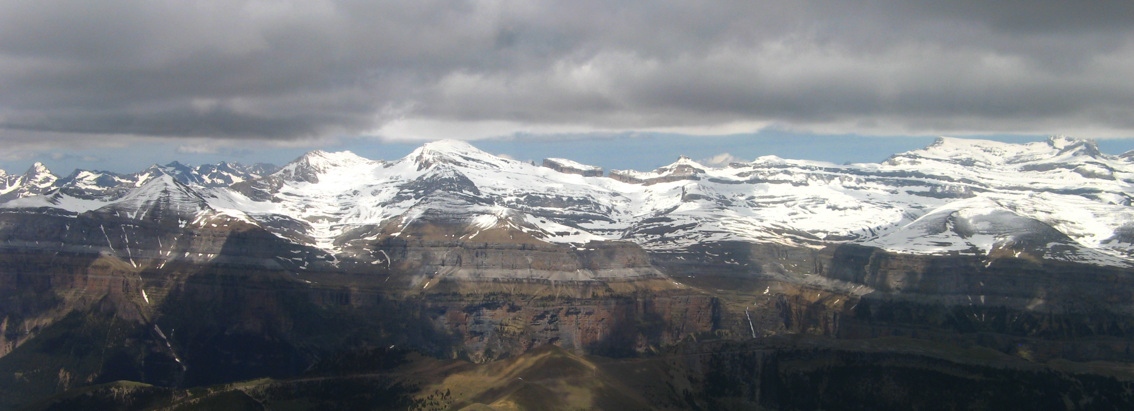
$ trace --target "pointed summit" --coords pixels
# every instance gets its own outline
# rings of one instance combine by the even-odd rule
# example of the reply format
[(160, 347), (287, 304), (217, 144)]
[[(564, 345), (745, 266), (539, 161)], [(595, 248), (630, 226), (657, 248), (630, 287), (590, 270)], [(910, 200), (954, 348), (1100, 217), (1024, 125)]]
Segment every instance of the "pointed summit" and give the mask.
[(175, 160), (165, 165), (164, 167), (170, 169), (184, 170), (188, 170), (191, 168), (190, 167), (180, 162)]
[(663, 171), (672, 173), (685, 172), (690, 173), (694, 172), (703, 173), (707, 167), (685, 155), (680, 155), (678, 160), (666, 166), (661, 167), (656, 171)]
[(50, 170), (41, 162), (36, 162), (29, 167), (25, 173), (25, 175), (39, 175), (52, 174)]
[(58, 179), (42, 162), (36, 162), (25, 172), (22, 184), (25, 188), (33, 189), (45, 190), (52, 186)]
[(131, 191), (112, 204), (101, 208), (101, 211), (131, 218), (172, 223), (182, 220), (189, 219), (210, 208), (206, 200), (188, 186), (169, 174), (161, 173), (136, 189)]
[[(0, 170), (0, 195), (6, 194), (10, 192), (19, 188), (18, 184), (21, 176), (13, 174), (9, 174), (3, 170)], [(1, 197), (0, 201), (2, 201)]]
[(697, 180), (701, 178), (700, 175), (705, 173), (708, 168), (686, 156), (682, 155), (675, 162), (665, 166), (660, 167), (650, 172), (642, 172), (631, 170), (611, 170), (610, 177), (623, 182), (648, 185), (660, 183), (684, 180)]
[(166, 174), (172, 177), (180, 183), (192, 185), (203, 185), (203, 182), (194, 168), (177, 161), (173, 161), (162, 167), (162, 171)]
[(141, 172), (137, 173), (135, 180), (133, 184), (136, 187), (140, 187), (151, 180), (164, 175), (170, 175), (171, 169), (169, 168), (172, 164), (165, 166), (160, 165), (155, 163)]

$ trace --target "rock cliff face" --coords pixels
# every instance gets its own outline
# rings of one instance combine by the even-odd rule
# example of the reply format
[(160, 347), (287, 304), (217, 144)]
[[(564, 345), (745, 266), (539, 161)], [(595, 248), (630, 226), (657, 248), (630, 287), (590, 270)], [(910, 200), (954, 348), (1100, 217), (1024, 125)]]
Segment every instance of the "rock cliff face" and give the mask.
[[(5, 397), (14, 405), (69, 388), (121, 378), (167, 386), (194, 386), (266, 376), (295, 377), (322, 358), (353, 347), (397, 345), (444, 357), (458, 357), (480, 362), (519, 355), (530, 348), (552, 343), (573, 351), (631, 355), (670, 345), (689, 335), (712, 331), (717, 313), (716, 299), (676, 285), (651, 265), (645, 251), (630, 243), (602, 243), (581, 247), (534, 243), (479, 243), (389, 239), (373, 242), (368, 251), (388, 258), (388, 264), (367, 264), (335, 259), (237, 221), (180, 226), (157, 221), (117, 219), (104, 215), (26, 217), (0, 214), (4, 246), (0, 255), (1, 369), (27, 378), (6, 380)], [(77, 358), (82, 362), (52, 370), (25, 367), (45, 355), (64, 365)], [(77, 340), (89, 354), (74, 358), (67, 347), (55, 348), (50, 341)], [(122, 336), (100, 341), (109, 334)]]
[(760, 341), (687, 341), (648, 358), (615, 359), (578, 355), (548, 345), (505, 360), (482, 364), (416, 358), (394, 349), (359, 350), (323, 360), (298, 379), (266, 379), (194, 389), (145, 385), (120, 381), (66, 392), (34, 405), (30, 409), (67, 409), (83, 407), (151, 409), (159, 407), (248, 409), (302, 407), (317, 403), (321, 408), (378, 409), (459, 409), (509, 406), (518, 409), (848, 409), (1013, 409), (1020, 407), (1043, 409), (1127, 409), (1134, 405), (1133, 382), (1063, 364), (1042, 365), (991, 350), (950, 348), (940, 345), (912, 344), (910, 340), (895, 338), (833, 347), (820, 340), (772, 338)]
[(422, 284), (421, 278), (437, 281), (447, 279), (472, 281), (499, 280), (577, 282), (612, 280), (629, 280), (643, 278), (660, 278), (663, 274), (650, 265), (646, 253), (635, 245), (627, 243), (590, 243), (577, 248), (561, 245), (530, 243), (482, 243), (455, 241), (425, 241), (389, 239), (375, 245), (372, 249), (392, 260), (391, 269), (413, 276), (413, 284)]
[[(57, 187), (42, 169), (8, 182), (10, 201), (0, 204), (0, 397), (9, 408), (73, 388), (123, 379), (170, 387), (194, 387), (263, 377), (296, 378), (350, 352), (386, 347), (481, 364), (522, 355), (537, 347), (554, 344), (569, 353), (648, 358), (681, 368), (664, 397), (693, 407), (826, 407), (839, 394), (903, 402), (912, 391), (891, 379), (925, 378), (962, 386), (987, 377), (997, 389), (1018, 390), (1020, 380), (1048, 386), (1074, 382), (1082, 390), (1056, 391), (1073, 405), (1088, 397), (1127, 400), (1085, 377), (1043, 374), (1028, 363), (1133, 379), (1134, 291), (1129, 223), (1132, 176), (1125, 161), (1100, 154), (1090, 143), (1056, 140), (1020, 148), (946, 140), (877, 165), (841, 166), (768, 158), (715, 170), (685, 159), (651, 173), (623, 173), (636, 181), (572, 174), (495, 157), (458, 142), (431, 143), (398, 161), (371, 161), (346, 153), (311, 153), (273, 174), (240, 180), (227, 171), (208, 178), (185, 166), (156, 168), (142, 178), (77, 173)], [(974, 367), (954, 350), (1013, 359), (1008, 371)], [(863, 386), (846, 385), (857, 372), (892, 375)], [(682, 364), (663, 361), (689, 347), (704, 351)], [(815, 400), (776, 392), (818, 389)], [(989, 391), (965, 398), (993, 406)], [(942, 351), (927, 360), (918, 345)], [(803, 339), (805, 346), (780, 344), (783, 338)]]
[(926, 303), (988, 305), (1057, 313), (1075, 312), (1093, 308), (1129, 314), (1134, 279), (1129, 270), (1115, 267), (1092, 266), (1037, 259), (1030, 256), (987, 258), (968, 256), (928, 256), (902, 255), (865, 247), (845, 246), (833, 250), (824, 277), (867, 286), (875, 290), (876, 294)]
[(656, 349), (676, 343), (688, 335), (709, 332), (714, 328), (716, 309), (715, 302), (711, 297), (681, 294), (659, 295), (643, 293), (618, 297), (596, 298), (543, 297), (526, 304), (508, 303), (492, 300), (470, 305), (467, 299), (435, 299), (429, 303), (430, 308), (442, 312), (433, 321), (439, 328), (452, 331), (459, 339), (469, 358), (477, 362), (514, 356), (536, 347), (552, 344), (571, 351), (623, 356)]
[[(759, 342), (686, 344), (668, 355), (661, 366), (670, 380), (656, 383), (674, 387), (670, 402), (679, 402), (689, 408), (716, 409), (971, 409), (1031, 408), (1046, 409), (1120, 409), (1134, 405), (1130, 390), (1134, 383), (1076, 370), (1042, 366), (994, 351), (951, 349), (938, 345), (912, 344), (907, 340), (896, 338), (873, 342), (869, 345), (848, 344), (835, 348), (820, 341), (775, 339)], [(657, 388), (642, 386), (635, 389), (649, 390)]]
[[(1132, 274), (1125, 269), (1053, 262), (1009, 255), (993, 260), (963, 255), (945, 256), (897, 254), (872, 247), (848, 246), (817, 249), (731, 243), (694, 249), (692, 253), (656, 253), (653, 263), (683, 283), (714, 291), (722, 308), (717, 334), (755, 338), (787, 334), (819, 335), (850, 340), (897, 336), (969, 346), (980, 346), (1006, 353), (1026, 349), (1033, 360), (1113, 361), (1126, 363), (1133, 361), (1134, 316), (1130, 310)], [(698, 259), (696, 255), (711, 256), (711, 262)]]
[(542, 166), (567, 174), (574, 174), (581, 175), (585, 177), (601, 177), (604, 173), (603, 169), (599, 167), (584, 165), (570, 160), (559, 158), (549, 158), (543, 160)]

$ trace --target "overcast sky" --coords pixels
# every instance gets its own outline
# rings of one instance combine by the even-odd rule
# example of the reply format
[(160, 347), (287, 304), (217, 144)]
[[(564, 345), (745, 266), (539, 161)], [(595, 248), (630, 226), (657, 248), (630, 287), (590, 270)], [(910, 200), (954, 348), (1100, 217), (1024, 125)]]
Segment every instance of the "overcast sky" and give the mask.
[(61, 167), (112, 168), (131, 162), (209, 155), (252, 162), (323, 147), (359, 147), (393, 154), (427, 139), (495, 139), (484, 144), (576, 141), (595, 146), (641, 135), (692, 135), (725, 152), (739, 135), (777, 144), (806, 141), (811, 150), (824, 150), (821, 143), (877, 137), (883, 152), (901, 151), (937, 135), (1025, 136), (1036, 138), (1055, 133), (1110, 141), (1115, 148), (1134, 144), (1134, 2), (1038, 0), (972, 1), (568, 1), (138, 1), (0, 1), (0, 168), (26, 167), (32, 160), (56, 161)]

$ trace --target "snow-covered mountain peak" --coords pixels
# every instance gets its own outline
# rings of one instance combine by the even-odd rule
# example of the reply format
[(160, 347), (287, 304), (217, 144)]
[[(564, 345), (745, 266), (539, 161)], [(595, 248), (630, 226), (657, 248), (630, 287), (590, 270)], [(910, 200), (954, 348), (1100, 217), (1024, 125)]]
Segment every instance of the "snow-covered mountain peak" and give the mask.
[(694, 179), (699, 175), (703, 174), (710, 168), (699, 163), (686, 156), (680, 156), (678, 160), (668, 165), (660, 167), (650, 172), (641, 172), (633, 170), (612, 170), (610, 176), (617, 180), (630, 183), (651, 185), (652, 184), (681, 180)]
[(926, 160), (958, 164), (966, 166), (1000, 164), (1019, 155), (1023, 146), (1015, 144), (986, 140), (954, 138), (950, 137), (938, 137), (935, 142), (925, 148), (895, 155), (887, 162), (892, 165), (904, 164), (915, 165), (920, 164)]
[(116, 174), (104, 171), (82, 170), (77, 169), (70, 175), (58, 181), (58, 186), (67, 191), (79, 191), (93, 193), (102, 193), (109, 189), (120, 186), (127, 183), (127, 180)]
[(681, 155), (675, 162), (662, 168), (671, 168), (683, 166), (686, 166), (703, 169), (706, 169), (707, 167), (687, 156)]
[(160, 176), (169, 174), (169, 171), (165, 167), (158, 164), (154, 164), (139, 173), (138, 172), (137, 177), (133, 183), (134, 187), (140, 187), (149, 181)]
[(321, 150), (315, 150), (305, 154), (289, 164), (302, 164), (308, 166), (324, 168), (338, 166), (346, 166), (363, 163), (372, 163), (373, 161), (357, 155), (351, 151), (329, 152)]
[(1074, 137), (1063, 135), (1053, 135), (1046, 138), (1046, 143), (1054, 148), (1061, 150), (1069, 146), (1077, 145), (1085, 143), (1089, 143), (1093, 144), (1093, 141), (1074, 138)]
[(178, 161), (172, 161), (164, 166), (164, 168), (168, 169), (183, 170), (187, 171), (192, 168)]
[(419, 170), (431, 167), (437, 164), (448, 164), (468, 168), (486, 169), (484, 168), (498, 169), (507, 165), (511, 161), (483, 151), (466, 142), (458, 140), (440, 140), (427, 143), (410, 153), (406, 158), (416, 163)]
[[(1053, 258), (1125, 266), (1134, 249), (1128, 233), (1134, 210), (1130, 207), (1134, 169), (1129, 161), (1108, 155), (1092, 157), (1093, 142), (1059, 137), (1027, 144), (944, 138), (925, 148), (896, 155), (885, 163), (840, 165), (767, 156), (725, 168), (710, 167), (686, 157), (652, 171), (612, 170), (604, 179), (602, 169), (559, 158), (547, 159), (542, 167), (489, 154), (463, 141), (441, 141), (424, 144), (402, 159), (389, 162), (367, 160), (350, 152), (311, 151), (270, 176), (236, 165), (200, 166), (191, 170), (209, 184), (189, 183), (165, 171), (173, 166), (155, 166), (153, 180), (135, 186), (137, 175), (85, 172), (61, 180), (49, 191), (24, 188), (0, 194), (2, 202), (27, 196), (54, 197), (4, 203), (6, 209), (62, 208), (77, 213), (104, 208), (124, 216), (169, 215), (149, 212), (152, 203), (179, 216), (210, 211), (239, 216), (284, 238), (334, 253), (383, 238), (427, 234), (436, 227), (446, 227), (448, 238), (484, 242), (495, 228), (512, 227), (499, 234), (510, 239), (520, 231), (542, 242), (575, 243), (604, 239), (632, 241), (650, 249), (677, 249), (704, 242), (746, 241), (817, 247), (852, 241), (901, 252), (994, 254), (1006, 248)], [(167, 199), (147, 203), (142, 198)], [(230, 168), (244, 173), (232, 177)]]
[(193, 168), (176, 161), (164, 165), (154, 164), (143, 172), (137, 180), (136, 185), (140, 186), (148, 181), (161, 175), (168, 175), (183, 183), (190, 184), (199, 184), (201, 183)]
[(207, 201), (189, 187), (177, 181), (173, 176), (164, 173), (151, 179), (137, 189), (131, 191), (120, 199), (101, 209), (108, 212), (112, 212), (118, 215), (125, 214), (134, 219), (151, 219), (160, 220), (168, 217), (191, 218), (210, 208)]
[(123, 198), (123, 200), (140, 197), (145, 197), (157, 193), (167, 194), (171, 192), (186, 194), (184, 195), (196, 196), (190, 189), (183, 184), (179, 182), (172, 176), (168, 174), (161, 174), (151, 179), (140, 186), (138, 190), (133, 190)]
[(758, 164), (783, 164), (787, 162), (787, 160), (781, 157), (774, 155), (765, 155), (756, 158), (750, 163), (755, 165)]
[(38, 188), (46, 188), (51, 186), (58, 179), (42, 162), (36, 162), (24, 173), (24, 184), (27, 185)]
[(687, 156), (682, 155), (674, 162), (653, 171), (660, 176), (670, 176), (687, 177), (705, 173), (710, 167), (701, 164)]
[(986, 140), (940, 137), (932, 144), (925, 148), (894, 155), (885, 164), (893, 166), (924, 166), (926, 162), (957, 165), (969, 167), (1000, 167), (1034, 163), (1069, 162), (1094, 160), (1105, 157), (1099, 150), (1095, 141), (1061, 136), (1052, 136), (1045, 141), (1023, 144), (1017, 144)]
[(50, 170), (41, 162), (37, 161), (30, 166), (26, 173), (50, 173)]
[(1050, 146), (1058, 151), (1059, 154), (1068, 154), (1079, 156), (1098, 157), (1103, 155), (1098, 148), (1096, 141), (1087, 139), (1078, 139), (1066, 136), (1059, 135), (1049, 137), (1046, 142)]
[(362, 171), (371, 169), (381, 163), (358, 156), (351, 151), (331, 152), (316, 150), (307, 153), (286, 165), (274, 174), (287, 180), (303, 181), (311, 183), (318, 183), (321, 175), (337, 170), (349, 172), (351, 170)]
[(477, 148), (466, 141), (450, 139), (427, 142), (420, 147), (421, 151), (438, 152), (443, 152), (459, 154), (464, 153), (483, 153), (483, 151)]
[(29, 167), (29, 172), (33, 170), (45, 172), (49, 171), (48, 170), (48, 168), (41, 162), (37, 162), (32, 163), (34, 164)]

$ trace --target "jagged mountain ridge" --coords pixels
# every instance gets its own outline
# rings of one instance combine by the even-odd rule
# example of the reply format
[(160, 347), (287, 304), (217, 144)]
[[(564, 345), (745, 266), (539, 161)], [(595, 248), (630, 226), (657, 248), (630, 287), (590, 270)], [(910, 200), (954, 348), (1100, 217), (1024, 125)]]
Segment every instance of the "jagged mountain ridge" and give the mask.
[[(896, 155), (881, 164), (840, 165), (765, 157), (719, 169), (686, 158), (651, 172), (628, 172), (636, 181), (593, 175), (594, 168), (560, 159), (543, 168), (494, 156), (457, 141), (428, 143), (404, 158), (377, 162), (348, 153), (311, 152), (275, 173), (225, 186), (209, 187), (163, 172), (119, 193), (51, 191), (0, 203), (0, 407), (16, 408), (65, 389), (120, 380), (179, 388), (263, 378), (323, 378), (319, 372), (351, 372), (360, 355), (377, 346), (482, 362), (519, 355), (548, 343), (572, 352), (616, 356), (650, 355), (671, 365), (669, 353), (722, 353), (702, 365), (704, 388), (674, 380), (673, 395), (719, 398), (721, 386), (755, 388), (752, 370), (770, 362), (734, 345), (787, 335), (813, 353), (782, 362), (792, 376), (814, 364), (812, 382), (846, 373), (829, 368), (831, 356), (814, 358), (814, 342), (795, 338), (818, 334), (853, 354), (838, 354), (856, 375), (896, 375), (854, 367), (929, 349), (987, 365), (987, 353), (1015, 365), (993, 364), (1000, 374), (975, 373), (982, 387), (1015, 380), (1044, 363), (1085, 369), (1088, 361), (1119, 362), (1087, 369), (1129, 372), (1134, 314), (1129, 258), (1130, 161), (1098, 153), (1089, 142), (1060, 138), (1030, 145), (944, 139), (930, 147)], [(937, 359), (913, 362), (903, 380), (917, 381), (954, 370)], [(1113, 394), (1129, 392), (1110, 384), (1096, 391)]]
[(148, 181), (166, 175), (183, 184), (198, 187), (223, 187), (273, 173), (280, 168), (270, 164), (258, 163), (249, 166), (236, 163), (205, 164), (193, 167), (175, 161), (163, 166), (155, 164), (139, 172), (128, 174), (121, 174), (105, 171), (77, 169), (67, 176), (61, 177), (57, 176), (42, 163), (36, 162), (22, 175), (12, 175), (0, 169), (0, 202), (57, 192), (77, 199), (108, 201), (124, 196), (130, 191), (143, 185)]
[(51, 173), (46, 166), (39, 162), (35, 162), (23, 175), (10, 175), (0, 169), (0, 176), (2, 176), (4, 185), (0, 189), (0, 201), (21, 197), (41, 194), (50, 190), (54, 186), (58, 179), (58, 177)]
[[(814, 247), (852, 242), (900, 253), (993, 255), (999, 253), (1129, 267), (1134, 250), (1134, 207), (1134, 166), (1125, 158), (1102, 154), (1092, 141), (1053, 137), (1044, 142), (1017, 144), (943, 137), (924, 149), (897, 154), (882, 163), (841, 165), (768, 156), (722, 168), (707, 167), (687, 158), (650, 172), (612, 170), (608, 176), (584, 176), (572, 169), (542, 167), (498, 157), (456, 140), (427, 143), (400, 160), (374, 161), (348, 153), (310, 152), (269, 175), (225, 179), (198, 177), (177, 163), (139, 173), (136, 179), (82, 172), (58, 181), (59, 190), (39, 192), (41, 199), (22, 199), (2, 204), (7, 209), (54, 208), (76, 213), (109, 207), (131, 214), (120, 200), (141, 189), (156, 170), (173, 177), (203, 201), (201, 208), (223, 213), (260, 226), (284, 239), (353, 259), (366, 244), (392, 238), (428, 237), (472, 242), (496, 229), (513, 241), (581, 245), (591, 241), (625, 240), (651, 250), (681, 250), (700, 243), (736, 241)], [(573, 169), (596, 169), (572, 162)], [(47, 181), (24, 176), (24, 181)]]

